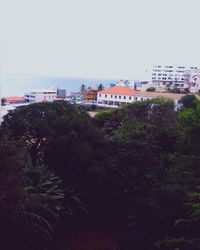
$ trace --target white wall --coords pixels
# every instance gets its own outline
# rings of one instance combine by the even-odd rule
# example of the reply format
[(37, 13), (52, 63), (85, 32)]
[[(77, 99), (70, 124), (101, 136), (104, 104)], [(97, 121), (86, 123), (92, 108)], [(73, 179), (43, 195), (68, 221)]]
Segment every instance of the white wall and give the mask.
[[(119, 104), (131, 103), (135, 101), (140, 101), (149, 99), (153, 99), (151, 97), (141, 96), (130, 96), (122, 95), (106, 94), (102, 94), (98, 93), (97, 97), (97, 101), (98, 103), (113, 102), (114, 105), (117, 102), (121, 103)], [(120, 97), (121, 95), (121, 99)]]
[(153, 67), (151, 77), (152, 81), (166, 81), (170, 82), (177, 81), (184, 81), (186, 72), (189, 74), (191, 74), (197, 71), (198, 69), (197, 67), (193, 67), (177, 66), (161, 66), (157, 65)]
[(56, 100), (57, 96), (57, 93), (54, 92), (50, 93), (46, 94), (48, 93), (42, 93), (38, 92), (38, 93), (31, 92), (27, 94), (32, 97), (25, 97), (26, 100), (29, 100), (29, 102), (42, 102), (44, 101), (51, 102), (55, 100)]

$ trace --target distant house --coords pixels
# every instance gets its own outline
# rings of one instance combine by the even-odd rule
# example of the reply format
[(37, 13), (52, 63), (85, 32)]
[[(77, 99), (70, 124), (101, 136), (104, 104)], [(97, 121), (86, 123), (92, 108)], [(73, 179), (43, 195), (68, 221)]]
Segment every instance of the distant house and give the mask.
[(83, 92), (84, 100), (97, 100), (97, 94), (99, 90), (96, 88), (92, 88), (90, 87), (88, 88)]
[(98, 92), (97, 99), (97, 103), (102, 104), (113, 106), (120, 106), (124, 104), (128, 104), (133, 102), (136, 101), (141, 101), (155, 98), (162, 97), (171, 99), (177, 104), (179, 99), (183, 96), (184, 96), (184, 94), (164, 93), (158, 92), (154, 92), (138, 91), (133, 89), (129, 87), (116, 86)]
[(6, 97), (5, 100), (6, 105), (7, 104), (11, 104), (24, 103), (24, 97), (18, 96), (12, 96), (10, 97)]
[(80, 92), (71, 92), (69, 96), (66, 96), (65, 100), (69, 102), (74, 102), (72, 103), (81, 102), (83, 99), (83, 94)]

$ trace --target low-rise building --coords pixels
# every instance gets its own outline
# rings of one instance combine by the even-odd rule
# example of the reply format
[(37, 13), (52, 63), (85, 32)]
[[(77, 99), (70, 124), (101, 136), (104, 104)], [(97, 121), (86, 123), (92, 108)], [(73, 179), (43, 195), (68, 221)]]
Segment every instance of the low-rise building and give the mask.
[(120, 106), (122, 105), (131, 103), (135, 101), (141, 101), (160, 97), (167, 98), (171, 99), (177, 104), (179, 100), (184, 94), (164, 93), (160, 92), (156, 92), (138, 91), (133, 89), (129, 87), (116, 86), (98, 92), (97, 99), (97, 103), (102, 104), (113, 106)]
[(24, 97), (22, 96), (12, 96), (4, 98), (5, 100), (5, 104), (11, 104), (24, 103)]
[(110, 87), (119, 86), (125, 87), (129, 87), (133, 89), (137, 89), (138, 86), (138, 89), (141, 85), (141, 81), (139, 80), (120, 80), (115, 83), (110, 84)]
[(96, 88), (92, 88), (90, 87), (86, 89), (83, 93), (84, 100), (97, 100), (97, 94), (99, 90)]
[(71, 92), (69, 96), (66, 96), (65, 100), (69, 102), (75, 103), (80, 102), (83, 100), (83, 94), (80, 92)]
[(51, 88), (45, 88), (47, 89), (42, 89), (34, 90), (28, 93), (25, 93), (24, 98), (25, 102), (33, 103), (42, 102), (51, 102), (55, 100), (57, 100), (57, 89)]

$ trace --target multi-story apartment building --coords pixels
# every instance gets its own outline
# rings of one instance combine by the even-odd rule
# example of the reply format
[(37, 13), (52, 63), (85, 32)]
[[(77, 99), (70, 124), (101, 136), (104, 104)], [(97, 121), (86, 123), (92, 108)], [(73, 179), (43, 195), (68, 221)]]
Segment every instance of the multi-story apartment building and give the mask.
[(51, 102), (55, 100), (57, 100), (57, 90), (53, 88), (48, 88), (46, 89), (42, 89), (34, 90), (28, 93), (25, 93), (24, 97), (24, 101), (27, 102), (31, 103), (40, 102)]
[(165, 91), (169, 90), (178, 89), (182, 92), (186, 92), (190, 90), (189, 89), (191, 81), (191, 76), (197, 72), (199, 67), (174, 66), (170, 65), (167, 66), (155, 65), (152, 70), (151, 76), (151, 80), (152, 82), (155, 86), (158, 91)]

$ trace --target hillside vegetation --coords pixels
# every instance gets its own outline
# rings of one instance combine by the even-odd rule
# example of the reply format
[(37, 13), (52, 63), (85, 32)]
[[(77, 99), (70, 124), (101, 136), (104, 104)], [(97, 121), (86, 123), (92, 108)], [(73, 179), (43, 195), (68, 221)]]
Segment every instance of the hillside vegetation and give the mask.
[[(96, 227), (101, 223), (102, 227), (110, 229), (117, 239), (116, 248), (123, 250), (200, 250), (200, 102), (195, 96), (187, 96), (181, 99), (182, 106), (179, 111), (175, 111), (173, 103), (169, 100), (159, 99), (137, 102), (112, 111), (102, 111), (92, 119), (84, 108), (61, 101), (50, 103), (39, 103), (17, 108), (6, 115), (0, 129), (0, 250), (50, 250), (58, 242), (62, 240), (63, 231), (67, 235), (91, 223)], [(99, 239), (91, 248), (82, 246), (81, 250), (99, 249), (104, 250)], [(58, 245), (53, 249), (60, 250), (80, 250), (74, 246), (69, 247), (66, 240), (66, 247), (60, 249)], [(109, 242), (110, 237), (105, 229)]]

